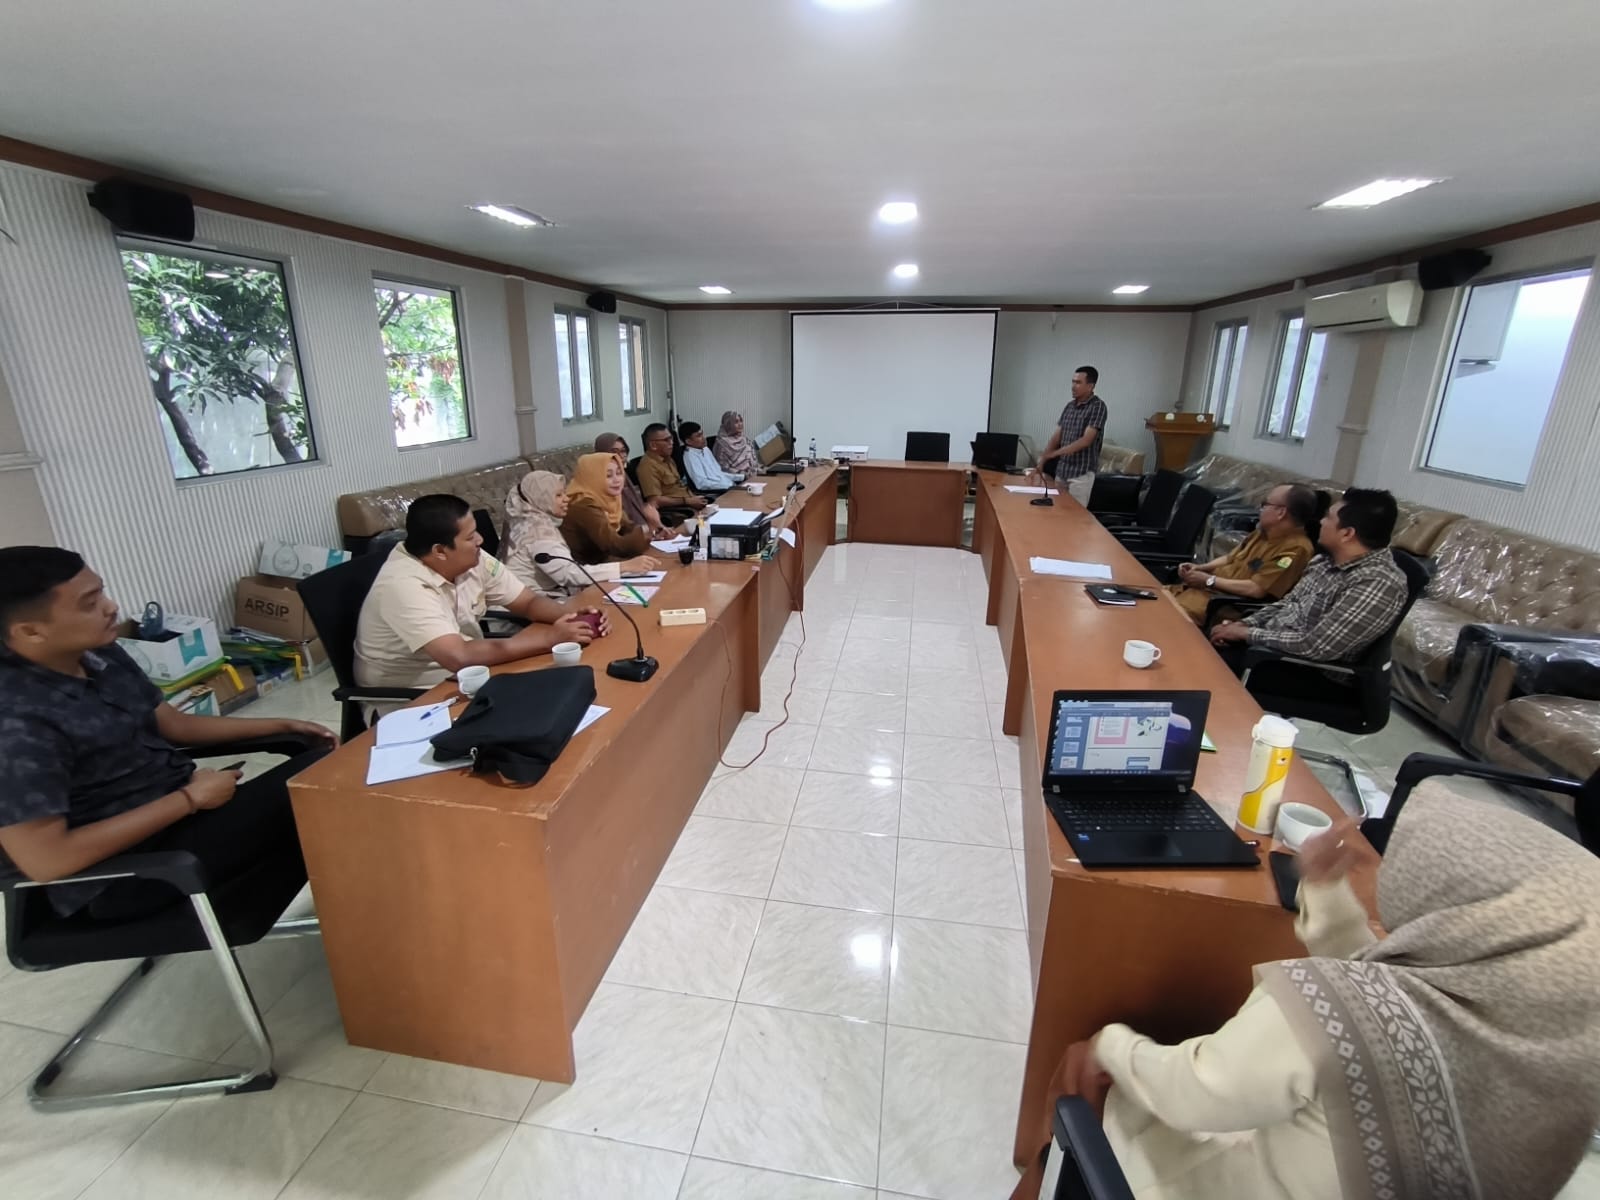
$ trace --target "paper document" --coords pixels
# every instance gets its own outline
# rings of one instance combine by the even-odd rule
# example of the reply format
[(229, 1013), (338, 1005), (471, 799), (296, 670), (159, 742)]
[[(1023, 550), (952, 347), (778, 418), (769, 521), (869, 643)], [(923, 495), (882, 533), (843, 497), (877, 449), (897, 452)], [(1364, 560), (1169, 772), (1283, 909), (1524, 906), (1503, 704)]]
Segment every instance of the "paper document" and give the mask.
[(1201, 750), (1204, 752), (1215, 752), (1217, 749), (1207, 730), (1202, 732)]
[(621, 604), (646, 606), (659, 589), (655, 586), (641, 585), (625, 582), (611, 589), (609, 594), (612, 599)]
[(673, 553), (689, 547), (691, 539), (687, 536), (681, 536), (670, 539), (650, 542), (653, 548), (664, 553)]
[(620, 577), (620, 583), (627, 585), (660, 584), (665, 580), (666, 574), (663, 570), (633, 574), (625, 574)]
[(730, 508), (719, 511), (714, 524), (721, 526), (751, 525), (760, 520), (765, 514), (761, 510), (753, 509), (738, 509)]
[(435, 760), (433, 746), (427, 740), (399, 745), (373, 747), (366, 779), (368, 786), (471, 766), (470, 759), (444, 763)]
[(576, 728), (575, 733), (583, 731), (610, 711), (608, 707), (596, 705), (591, 705)]
[(1058, 489), (1041, 486), (1015, 485), (1005, 485), (1005, 490), (1014, 494), (1037, 495), (1059, 495), (1060, 493)]
[(797, 538), (792, 529), (786, 528), (778, 530), (778, 537), (792, 547), (797, 546)]
[(401, 709), (382, 716), (377, 724), (376, 745), (380, 747), (397, 746), (426, 740), (450, 727), (449, 702), (444, 702), (425, 706)]
[(1112, 580), (1111, 568), (1105, 564), (1056, 559), (1036, 556), (1030, 558), (1030, 568), (1035, 574), (1079, 578)]

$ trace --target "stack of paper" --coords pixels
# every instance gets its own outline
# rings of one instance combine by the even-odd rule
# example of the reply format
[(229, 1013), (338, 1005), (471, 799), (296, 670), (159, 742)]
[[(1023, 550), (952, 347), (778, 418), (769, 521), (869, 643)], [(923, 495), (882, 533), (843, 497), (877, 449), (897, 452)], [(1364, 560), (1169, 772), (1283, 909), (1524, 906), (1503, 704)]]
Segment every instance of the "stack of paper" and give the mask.
[(378, 723), (375, 743), (370, 757), (366, 783), (372, 785), (454, 769), (466, 765), (461, 762), (443, 763), (435, 760), (430, 738), (450, 727), (449, 703), (445, 703), (402, 709), (382, 716)]
[(1041, 486), (1015, 485), (1005, 485), (1005, 490), (1014, 494), (1037, 495), (1060, 495), (1058, 489)]
[(653, 586), (637, 585), (630, 582), (618, 585), (610, 590), (609, 595), (614, 601), (623, 604), (646, 606), (659, 589)]
[(664, 553), (675, 553), (690, 546), (690, 537), (685, 535), (665, 540), (651, 542), (653, 548)]
[(765, 515), (763, 511), (756, 509), (735, 509), (731, 508), (719, 511), (714, 524), (724, 526), (737, 526), (750, 525), (757, 522)]
[(1111, 569), (1105, 564), (1064, 560), (1035, 556), (1030, 558), (1030, 569), (1037, 574), (1077, 578), (1110, 580), (1112, 576)]

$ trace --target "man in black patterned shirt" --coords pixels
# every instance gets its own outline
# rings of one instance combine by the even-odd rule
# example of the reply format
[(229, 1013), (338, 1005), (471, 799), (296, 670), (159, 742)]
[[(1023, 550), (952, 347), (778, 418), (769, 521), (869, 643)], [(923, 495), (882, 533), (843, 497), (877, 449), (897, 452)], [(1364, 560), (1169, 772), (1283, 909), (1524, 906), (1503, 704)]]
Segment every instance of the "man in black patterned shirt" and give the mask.
[[(118, 613), (97, 575), (71, 550), (24, 546), (0, 548), (0, 878), (45, 882), (71, 876), (126, 850), (182, 849), (194, 854), (218, 882), (240, 873), (272, 850), (297, 839), (284, 781), (335, 742), (330, 730), (311, 721), (197, 717), (177, 712), (116, 642)], [(240, 785), (238, 771), (200, 769), (178, 748), (284, 734), (311, 735), (326, 745)], [(108, 883), (73, 883), (47, 889), (52, 903), (63, 914), (87, 907), (93, 917), (130, 917), (183, 900), (172, 887), (154, 881), (126, 879)]]
[[(1058, 423), (1038, 461), (1036, 472), (1039, 476), (1051, 475), (1080, 504), (1087, 506), (1098, 470), (1107, 417), (1106, 404), (1095, 392), (1100, 373), (1092, 366), (1081, 366), (1073, 373), (1071, 384), (1071, 400), (1062, 411)], [(1050, 471), (1045, 470), (1047, 464), (1054, 464)]]
[(1349, 662), (1385, 632), (1405, 606), (1408, 595), (1407, 579), (1387, 549), (1397, 520), (1397, 504), (1387, 491), (1351, 488), (1330, 509), (1321, 522), (1318, 541), (1327, 556), (1315, 559), (1287, 598), (1240, 621), (1215, 625), (1211, 637), (1225, 661), (1238, 672), (1248, 645), (1268, 647), (1299, 658), (1328, 663)]

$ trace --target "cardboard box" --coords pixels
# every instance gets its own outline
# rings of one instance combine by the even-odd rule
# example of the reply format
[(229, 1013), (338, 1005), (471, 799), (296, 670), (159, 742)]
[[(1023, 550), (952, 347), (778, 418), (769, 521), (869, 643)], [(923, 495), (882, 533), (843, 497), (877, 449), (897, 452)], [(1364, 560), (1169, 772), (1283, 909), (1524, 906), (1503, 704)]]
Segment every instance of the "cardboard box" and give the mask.
[(331, 664), (321, 640), (316, 638), (300, 642), (290, 642), (235, 628), (224, 641), (230, 663), (236, 666), (247, 665), (256, 673), (259, 686), (263, 693), (271, 688), (261, 686), (261, 680), (286, 675), (293, 678), (302, 678), (319, 673)]
[(214, 693), (218, 710), (221, 715), (227, 715), (257, 699), (260, 693), (254, 671), (247, 665), (224, 664), (215, 674), (203, 681)]
[(234, 618), (235, 626), (268, 634), (290, 642), (303, 642), (316, 637), (316, 630), (299, 596), (293, 579), (259, 574), (241, 578), (236, 585)]
[(214, 691), (210, 687), (203, 685), (194, 685), (169, 698), (169, 703), (180, 712), (186, 715), (203, 716), (220, 716)]
[(264, 543), (257, 569), (259, 573), (289, 579), (304, 578), (327, 568), (349, 561), (352, 557), (351, 552), (316, 546), (269, 541)]
[(117, 642), (150, 678), (159, 684), (171, 684), (193, 679), (224, 658), (215, 622), (205, 618), (170, 614), (166, 617), (167, 639), (158, 641), (142, 641), (133, 636), (136, 631), (134, 622), (125, 622)]

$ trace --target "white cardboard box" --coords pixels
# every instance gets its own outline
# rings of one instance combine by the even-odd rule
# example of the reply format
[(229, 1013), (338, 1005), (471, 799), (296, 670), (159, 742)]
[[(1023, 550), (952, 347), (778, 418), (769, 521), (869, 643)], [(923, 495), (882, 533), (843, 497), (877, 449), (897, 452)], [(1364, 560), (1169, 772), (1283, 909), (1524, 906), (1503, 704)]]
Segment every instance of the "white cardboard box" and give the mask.
[(118, 645), (128, 653), (149, 678), (158, 683), (173, 683), (187, 678), (222, 660), (224, 656), (215, 623), (205, 618), (170, 614), (166, 618), (166, 630), (174, 636), (162, 641), (143, 641), (127, 637), (118, 637)]
[(350, 552), (311, 545), (267, 541), (263, 545), (257, 569), (260, 574), (292, 579), (302, 579), (330, 567), (349, 561), (352, 557)]

